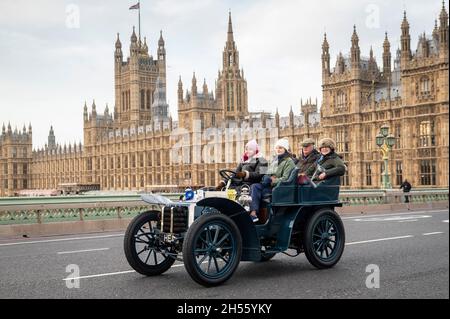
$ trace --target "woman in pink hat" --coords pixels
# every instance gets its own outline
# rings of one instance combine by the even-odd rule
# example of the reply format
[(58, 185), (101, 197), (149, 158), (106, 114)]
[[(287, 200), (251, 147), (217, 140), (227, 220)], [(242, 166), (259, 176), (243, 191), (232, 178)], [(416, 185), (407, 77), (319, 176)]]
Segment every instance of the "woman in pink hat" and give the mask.
[[(250, 184), (259, 183), (266, 172), (268, 167), (268, 163), (262, 155), (258, 144), (256, 140), (250, 140), (246, 145), (241, 161), (236, 169), (236, 178), (242, 178), (246, 182)], [(221, 181), (216, 189), (221, 190), (226, 185), (225, 181)]]

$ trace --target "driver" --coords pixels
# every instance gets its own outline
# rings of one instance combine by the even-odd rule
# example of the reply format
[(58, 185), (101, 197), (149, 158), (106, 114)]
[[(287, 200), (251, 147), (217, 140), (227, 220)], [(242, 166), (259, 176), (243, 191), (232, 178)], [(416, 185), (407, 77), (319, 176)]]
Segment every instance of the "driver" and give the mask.
[[(266, 159), (261, 154), (259, 146), (256, 140), (251, 140), (246, 144), (244, 153), (240, 162), (235, 171), (236, 173), (235, 177), (241, 179), (245, 182), (251, 184), (255, 183), (259, 183), (266, 172), (268, 167), (268, 163)], [(216, 188), (216, 190), (221, 190), (226, 186), (226, 181), (222, 180)]]

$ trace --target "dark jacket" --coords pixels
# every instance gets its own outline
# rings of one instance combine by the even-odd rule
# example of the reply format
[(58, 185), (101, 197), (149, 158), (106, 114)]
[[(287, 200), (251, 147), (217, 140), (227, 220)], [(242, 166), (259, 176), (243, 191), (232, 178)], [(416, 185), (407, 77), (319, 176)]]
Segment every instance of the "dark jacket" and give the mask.
[(333, 151), (332, 152), (324, 156), (319, 158), (318, 163), (325, 171), (326, 175), (326, 179), (337, 176), (341, 176), (345, 175), (346, 167), (340, 156)]
[(317, 162), (320, 157), (320, 153), (315, 149), (306, 157), (304, 157), (302, 153), (297, 164), (297, 166), (300, 170), (299, 169), (299, 174), (304, 174), (308, 176), (308, 177), (312, 177), (316, 168), (316, 166)]
[(258, 157), (260, 158), (252, 158), (250, 161), (244, 162), (239, 163), (238, 167), (236, 168), (236, 172), (242, 172), (247, 171), (248, 173), (246, 177), (244, 179), (245, 182), (254, 183), (259, 183), (266, 172), (267, 172), (268, 168), (268, 162), (262, 157)]
[(412, 186), (409, 182), (405, 181), (401, 184), (400, 189), (404, 188), (403, 189), (403, 192), (410, 192), (410, 191), (412, 187)]

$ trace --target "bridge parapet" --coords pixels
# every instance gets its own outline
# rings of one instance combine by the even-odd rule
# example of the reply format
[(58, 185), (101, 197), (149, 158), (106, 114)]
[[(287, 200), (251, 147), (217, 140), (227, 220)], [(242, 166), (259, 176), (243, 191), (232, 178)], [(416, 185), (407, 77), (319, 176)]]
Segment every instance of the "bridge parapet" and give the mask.
[[(29, 224), (39, 224), (57, 222), (83, 221), (96, 220), (119, 219), (133, 218), (141, 212), (161, 208), (155, 205), (149, 205), (141, 201), (139, 193), (134, 195), (85, 196), (14, 198), (0, 198), (0, 225)], [(449, 200), (449, 189), (424, 189), (412, 191), (406, 194), (398, 190), (375, 190), (341, 191), (340, 200), (347, 206), (364, 206), (390, 204), (400, 204), (405, 202), (405, 195), (409, 197), (409, 202), (413, 204), (444, 202)], [(179, 199), (180, 193), (163, 194), (174, 201)]]

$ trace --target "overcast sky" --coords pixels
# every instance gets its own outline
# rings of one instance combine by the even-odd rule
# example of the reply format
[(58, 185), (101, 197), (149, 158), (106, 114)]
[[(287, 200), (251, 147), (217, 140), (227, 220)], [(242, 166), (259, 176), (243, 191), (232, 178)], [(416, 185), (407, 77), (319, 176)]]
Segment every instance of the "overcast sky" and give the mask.
[[(185, 87), (190, 87), (192, 72), (196, 72), (198, 82), (205, 80), (212, 89), (222, 60), (222, 52), (226, 40), (228, 9), (232, 12), (235, 40), (240, 52), (240, 62), (248, 82), (248, 98), (250, 110), (274, 111), (277, 106), (282, 116), (288, 114), (291, 105), (295, 114), (300, 113), (300, 98), (317, 97), (321, 102), (321, 48), (323, 33), (327, 32), (333, 67), (338, 52), (349, 53), (353, 24), (357, 26), (362, 56), (368, 56), (371, 44), (380, 67), (384, 32), (388, 30), (393, 55), (399, 44), (401, 19), (406, 8), (411, 28), (412, 45), (415, 50), (419, 33), (431, 33), (442, 6), (441, 1), (405, 0), (401, 1), (379, 0), (365, 1), (357, 0), (327, 1), (274, 0), (141, 0), (142, 36), (146, 36), (151, 53), (155, 56), (159, 30), (162, 30), (166, 43), (168, 71), (168, 100), (172, 117), (177, 118), (176, 94), (178, 77), (182, 77)], [(120, 32), (124, 53), (127, 57), (132, 26), (137, 24), (137, 11), (127, 10), (136, 0), (0, 0), (0, 123), (11, 121), (12, 126), (33, 125), (33, 148), (41, 147), (46, 143), (49, 127), (53, 125), (58, 143), (82, 141), (82, 117), (84, 101), (90, 106), (95, 98), (98, 112), (102, 112), (107, 102), (113, 110), (114, 102), (113, 56), (116, 33)]]

